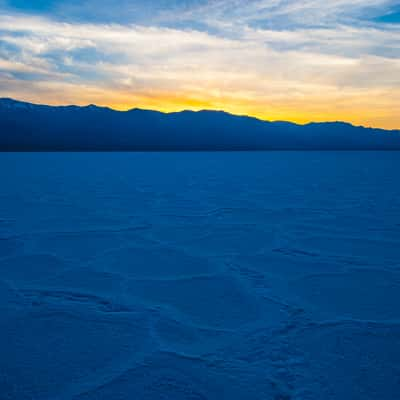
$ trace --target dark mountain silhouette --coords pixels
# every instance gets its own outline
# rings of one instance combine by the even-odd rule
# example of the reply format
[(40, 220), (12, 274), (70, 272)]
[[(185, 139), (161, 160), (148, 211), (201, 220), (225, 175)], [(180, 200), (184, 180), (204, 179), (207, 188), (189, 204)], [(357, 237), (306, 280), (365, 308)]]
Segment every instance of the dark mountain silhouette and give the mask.
[(313, 123), (302, 125), (286, 122), (268, 122), (245, 116), (238, 116), (218, 111), (182, 112), (166, 114), (161, 112), (136, 109), (124, 112), (91, 105), (85, 107), (71, 106), (56, 107), (44, 105), (36, 105), (9, 99), (0, 99), (0, 151), (79, 151), (144, 150), (277, 150), (281, 149), (294, 150), (298, 149), (307, 150), (400, 150), (400, 131), (390, 131), (355, 126), (341, 122)]

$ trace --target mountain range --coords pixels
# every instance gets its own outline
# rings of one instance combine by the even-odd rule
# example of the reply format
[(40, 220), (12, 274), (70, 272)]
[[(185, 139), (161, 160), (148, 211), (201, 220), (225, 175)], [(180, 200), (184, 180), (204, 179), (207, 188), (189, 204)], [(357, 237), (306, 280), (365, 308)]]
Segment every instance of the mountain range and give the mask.
[(6, 98), (0, 98), (0, 151), (126, 151), (241, 150), (400, 150), (400, 131), (359, 127), (343, 122), (310, 123), (303, 125), (287, 122), (269, 122), (246, 116), (239, 116), (219, 111), (186, 111), (170, 113), (138, 109), (119, 111), (93, 105), (81, 107), (77, 106), (58, 106), (38, 105)]

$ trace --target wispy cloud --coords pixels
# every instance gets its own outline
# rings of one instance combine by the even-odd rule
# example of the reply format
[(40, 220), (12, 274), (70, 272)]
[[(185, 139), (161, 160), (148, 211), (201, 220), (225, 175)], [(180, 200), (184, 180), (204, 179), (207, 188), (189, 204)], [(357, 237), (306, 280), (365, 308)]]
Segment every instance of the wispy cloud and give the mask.
[[(394, 24), (381, 26), (368, 18), (391, 6), (390, 1), (378, 0), (334, 0), (325, 5), (316, 0), (308, 0), (301, 2), (276, 0), (256, 1), (215, 0), (211, 1), (192, 1), (176, 15), (161, 8), (147, 23), (107, 23), (95, 21), (63, 21), (53, 16), (11, 12), (0, 15), (0, 93), (30, 100), (57, 103), (80, 103), (93, 102), (123, 108), (137, 106), (171, 110), (186, 108), (219, 108), (234, 112), (250, 114), (269, 119), (290, 119), (302, 122), (311, 120), (346, 119), (356, 123), (389, 127), (400, 126), (397, 108), (400, 98), (400, 28)], [(208, 28), (202, 29), (188, 22), (196, 19)]]

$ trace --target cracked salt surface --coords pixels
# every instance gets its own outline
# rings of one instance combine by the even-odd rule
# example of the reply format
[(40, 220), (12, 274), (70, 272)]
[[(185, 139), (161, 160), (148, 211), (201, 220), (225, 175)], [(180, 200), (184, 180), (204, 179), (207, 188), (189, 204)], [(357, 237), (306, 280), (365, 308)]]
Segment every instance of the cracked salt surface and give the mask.
[(285, 152), (245, 153), (1, 154), (0, 164), (0, 399), (31, 400), (166, 399), (377, 400), (400, 398), (400, 187), (397, 174), (400, 164), (397, 152)]

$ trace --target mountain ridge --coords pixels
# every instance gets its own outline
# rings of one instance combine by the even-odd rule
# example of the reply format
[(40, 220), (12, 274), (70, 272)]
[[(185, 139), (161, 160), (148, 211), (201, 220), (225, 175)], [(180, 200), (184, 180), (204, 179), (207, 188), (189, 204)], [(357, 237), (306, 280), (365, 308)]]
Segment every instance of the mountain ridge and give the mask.
[(217, 110), (184, 111), (167, 113), (159, 111), (136, 108), (125, 111), (120, 111), (92, 104), (85, 106), (68, 105), (62, 106), (54, 106), (24, 102), (9, 98), (0, 98), (0, 151), (75, 151), (175, 150), (400, 150), (400, 130), (388, 130), (353, 125), (344, 121), (312, 122), (303, 125), (285, 121), (267, 121), (249, 116), (237, 115)]
[(400, 132), (400, 129), (387, 129), (353, 124), (349, 122), (342, 120), (322, 121), (324, 122), (311, 121), (303, 124), (284, 120), (268, 120), (244, 114), (237, 114), (228, 112), (223, 110), (211, 109), (204, 109), (196, 110), (184, 109), (180, 111), (176, 111), (166, 112), (158, 110), (149, 109), (137, 107), (125, 110), (120, 110), (105, 106), (100, 106), (93, 103), (85, 105), (76, 105), (72, 104), (60, 105), (50, 105), (38, 103), (33, 103), (22, 101), (7, 97), (0, 97), (0, 106), (3, 102), (7, 102), (32, 106), (53, 108), (58, 109), (64, 108), (87, 109), (94, 109), (107, 110), (119, 113), (128, 113), (136, 111), (151, 112), (166, 115), (171, 115), (185, 113), (192, 113), (196, 114), (201, 113), (210, 113), (223, 114), (231, 116), (252, 119), (269, 123), (281, 123), (290, 124), (298, 126), (304, 126), (316, 124), (341, 124), (350, 125), (354, 127), (361, 127), (367, 129), (376, 129), (378, 130)]

